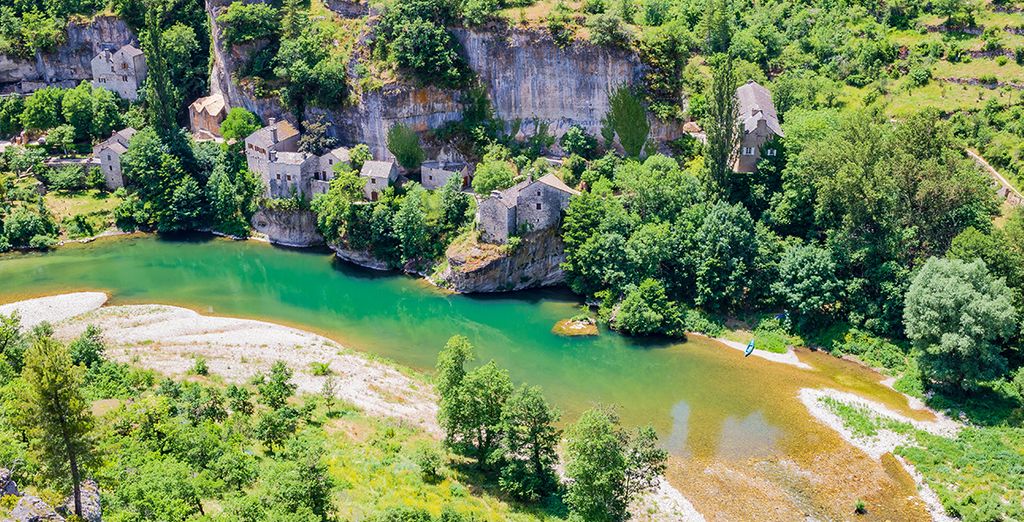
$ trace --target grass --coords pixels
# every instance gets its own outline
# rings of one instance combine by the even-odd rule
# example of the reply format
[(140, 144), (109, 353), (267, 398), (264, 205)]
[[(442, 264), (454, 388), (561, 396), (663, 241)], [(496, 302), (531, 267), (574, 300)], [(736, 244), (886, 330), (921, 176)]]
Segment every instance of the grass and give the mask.
[(829, 397), (821, 397), (821, 403), (841, 418), (845, 426), (859, 437), (875, 437), (880, 430), (890, 430), (907, 436), (907, 443), (897, 447), (895, 452), (912, 464), (938, 496), (947, 513), (965, 521), (1024, 520), (1024, 429), (1008, 427), (965, 427), (953, 438), (942, 437), (915, 428), (909, 424), (880, 416), (863, 407), (847, 404)]
[[(45, 204), (58, 223), (76, 216), (84, 216), (97, 233), (107, 229), (114, 225), (113, 210), (120, 203), (121, 199), (107, 192), (93, 189), (75, 193), (68, 193), (57, 191), (48, 192), (44, 197)], [(64, 235), (67, 235), (67, 231), (63, 230)]]

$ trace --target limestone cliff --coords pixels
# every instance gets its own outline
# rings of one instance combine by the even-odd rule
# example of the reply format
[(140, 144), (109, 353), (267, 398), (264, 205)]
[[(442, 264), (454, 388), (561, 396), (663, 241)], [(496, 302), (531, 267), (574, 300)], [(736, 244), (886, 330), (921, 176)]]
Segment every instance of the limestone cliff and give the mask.
[(317, 229), (316, 216), (311, 210), (275, 210), (262, 208), (253, 215), (252, 223), (257, 232), (265, 235), (271, 243), (293, 247), (306, 247), (324, 244), (324, 241)]
[[(527, 135), (534, 134), (536, 121), (546, 121), (557, 137), (571, 125), (578, 124), (597, 135), (601, 119), (608, 111), (608, 92), (618, 86), (638, 82), (645, 67), (633, 53), (579, 42), (564, 48), (558, 47), (547, 32), (502, 27), (483, 29), (454, 29), (454, 34), (464, 47), (467, 61), (486, 87), (497, 115), (506, 122), (521, 120), (521, 130)], [(398, 121), (422, 132), (461, 118), (463, 108), (461, 92), (420, 86), (404, 82), (395, 82), (362, 94), (356, 103), (332, 110), (309, 108), (305, 117), (320, 115), (331, 124), (335, 137), (346, 143), (366, 143), (377, 158), (390, 158), (385, 139), (387, 130)], [(212, 89), (223, 94), (229, 105), (247, 108), (263, 118), (291, 118), (275, 98), (258, 98), (246, 86), (237, 84), (237, 74), (255, 48), (251, 46), (228, 49), (222, 46), (215, 18), (229, 2), (225, 0), (206, 0), (213, 28), (214, 64), (211, 74)], [(677, 137), (680, 131), (673, 126), (655, 124), (651, 135), (660, 140)], [(358, 15), (346, 2), (337, 1), (329, 3), (342, 16)]]
[(523, 235), (514, 250), (504, 246), (478, 242), (474, 237), (453, 243), (447, 251), (447, 267), (435, 278), (437, 284), (462, 293), (478, 293), (510, 291), (558, 285), (564, 283), (564, 274), (559, 265), (565, 260), (564, 246), (557, 229), (547, 229)]
[(66, 31), (66, 39), (64, 43), (49, 51), (39, 51), (32, 57), (11, 56), (0, 54), (0, 92), (28, 92), (47, 85), (54, 85), (66, 87), (73, 86), (84, 80), (91, 79), (91, 71), (90, 62), (105, 45), (119, 47), (128, 43), (137, 43), (137, 37), (124, 21), (114, 16), (97, 16), (88, 22), (69, 22)]

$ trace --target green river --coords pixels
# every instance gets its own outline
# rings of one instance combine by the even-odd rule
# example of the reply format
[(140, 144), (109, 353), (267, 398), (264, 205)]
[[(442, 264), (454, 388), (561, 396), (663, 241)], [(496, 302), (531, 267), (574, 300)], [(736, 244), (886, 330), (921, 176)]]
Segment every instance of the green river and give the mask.
[[(792, 461), (828, 475), (830, 465), (845, 467), (851, 457), (825, 459), (835, 463), (822, 465), (823, 446), (841, 446), (839, 438), (813, 421), (795, 396), (800, 386), (831, 387), (855, 391), (906, 411), (905, 399), (878, 384), (877, 374), (821, 354), (800, 351), (800, 358), (816, 367), (813, 372), (752, 357), (699, 337), (680, 343), (636, 341), (606, 331), (596, 338), (564, 338), (551, 333), (553, 324), (578, 312), (579, 300), (564, 291), (539, 291), (484, 297), (450, 295), (415, 278), (365, 271), (334, 260), (330, 252), (281, 249), (262, 243), (203, 238), (171, 241), (148, 236), (131, 236), (68, 246), (46, 254), (20, 254), (0, 257), (0, 302), (82, 290), (106, 290), (113, 304), (158, 303), (185, 306), (206, 314), (257, 318), (320, 332), (356, 350), (369, 352), (419, 370), (431, 370), (439, 350), (451, 335), (464, 334), (476, 345), (481, 361), (494, 359), (518, 381), (540, 385), (569, 422), (583, 410), (597, 404), (615, 404), (627, 424), (653, 424), (674, 457), (677, 485), (712, 462), (751, 479), (772, 481), (786, 495), (799, 498), (795, 510), (827, 516), (831, 511), (820, 497), (833, 493), (819, 485), (788, 485), (789, 478), (772, 479), (778, 472), (757, 468), (764, 462)], [(682, 490), (701, 507), (702, 499), (716, 494), (715, 489), (692, 491)], [(891, 514), (905, 514), (904, 507), (894, 506)], [(744, 510), (733, 510), (730, 516), (743, 516)], [(892, 496), (883, 488), (878, 497)], [(835, 479), (843, 482), (841, 469)]]

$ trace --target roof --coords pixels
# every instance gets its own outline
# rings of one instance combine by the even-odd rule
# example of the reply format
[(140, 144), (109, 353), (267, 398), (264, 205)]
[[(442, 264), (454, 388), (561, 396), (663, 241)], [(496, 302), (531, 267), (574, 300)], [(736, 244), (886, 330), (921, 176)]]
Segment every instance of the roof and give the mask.
[(455, 161), (432, 160), (424, 162), (421, 166), (421, 168), (426, 168), (443, 170), (451, 172), (459, 172), (468, 166), (467, 162)]
[(543, 183), (556, 189), (574, 195), (579, 193), (579, 192), (569, 187), (559, 178), (553, 174), (550, 173), (537, 180), (539, 183)]
[(226, 106), (224, 99), (220, 94), (213, 94), (213, 95), (196, 99), (189, 107), (197, 112), (205, 112), (211, 115), (215, 115), (225, 110)]
[(339, 161), (344, 162), (350, 161), (350, 150), (346, 147), (338, 147), (321, 156), (323, 157), (332, 156)]
[(127, 152), (127, 148), (118, 141), (115, 141), (112, 143), (101, 146), (101, 150), (110, 150), (119, 154), (123, 154)]
[(364, 163), (360, 171), (359, 175), (364, 177), (385, 178), (390, 179), (394, 168), (394, 163), (389, 161), (377, 161), (371, 160)]
[(759, 121), (764, 121), (770, 131), (779, 136), (784, 136), (783, 132), (779, 123), (778, 116), (769, 91), (764, 87), (751, 80), (737, 89), (736, 94), (738, 100), (739, 118), (743, 123), (745, 133), (753, 132), (757, 127)]
[(295, 165), (301, 165), (306, 162), (309, 158), (313, 157), (311, 154), (299, 152), (277, 152), (276, 155), (275, 163)]
[(278, 141), (283, 141), (299, 134), (299, 131), (290, 123), (284, 120), (279, 120), (256, 131), (245, 139), (246, 142), (261, 146), (268, 149), (273, 143), (271, 139), (271, 132), (273, 128), (277, 127), (277, 137)]
[(126, 128), (116, 132), (116, 134), (122, 137), (126, 140), (130, 140), (138, 131), (131, 127), (126, 127)]
[(137, 48), (130, 44), (126, 44), (120, 48), (117, 52), (123, 53), (128, 56), (132, 57), (144, 54), (143, 51)]

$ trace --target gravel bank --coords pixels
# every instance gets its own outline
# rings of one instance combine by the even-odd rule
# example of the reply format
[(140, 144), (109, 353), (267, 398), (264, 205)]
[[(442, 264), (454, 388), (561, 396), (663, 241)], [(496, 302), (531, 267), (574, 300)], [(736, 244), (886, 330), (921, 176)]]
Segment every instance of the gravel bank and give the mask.
[(8, 315), (15, 311), (19, 314), (23, 328), (27, 330), (44, 321), (55, 323), (98, 309), (107, 301), (107, 295), (100, 292), (79, 292), (31, 299), (8, 304), (0, 305), (0, 315)]
[[(750, 354), (770, 361), (791, 365), (802, 369), (813, 370), (811, 366), (799, 360), (795, 352), (791, 348), (785, 353), (777, 353), (756, 349)], [(714, 338), (714, 340), (734, 349), (745, 352), (747, 344), (741, 343), (722, 338)]]

